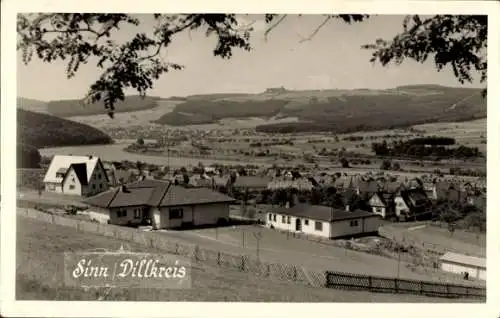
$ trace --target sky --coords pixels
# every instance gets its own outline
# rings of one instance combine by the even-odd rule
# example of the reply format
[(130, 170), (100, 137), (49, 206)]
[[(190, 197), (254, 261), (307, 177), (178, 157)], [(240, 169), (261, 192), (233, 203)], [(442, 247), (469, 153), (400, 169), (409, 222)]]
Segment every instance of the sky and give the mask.
[[(249, 52), (237, 49), (230, 61), (214, 57), (212, 51), (215, 46), (215, 37), (207, 38), (202, 31), (185, 32), (176, 36), (171, 44), (161, 55), (168, 61), (184, 65), (186, 69), (164, 73), (147, 95), (162, 97), (217, 93), (259, 93), (267, 88), (283, 86), (291, 90), (368, 88), (375, 89), (391, 88), (401, 85), (424, 84), (438, 84), (448, 86), (460, 86), (449, 67), (437, 73), (432, 60), (422, 64), (409, 60), (398, 66), (393, 65), (385, 67), (369, 62), (371, 55), (369, 50), (361, 49), (361, 45), (372, 43), (378, 38), (389, 39), (402, 30), (403, 15), (374, 16), (364, 22), (350, 25), (335, 19), (326, 25), (309, 41), (301, 42), (301, 39), (308, 37), (325, 18), (319, 15), (289, 16), (265, 38), (264, 34), (266, 27), (261, 15), (242, 15), (238, 18), (248, 23), (254, 22), (251, 42), (253, 49)], [(74, 78), (68, 80), (65, 74), (66, 64), (62, 61), (43, 63), (34, 56), (29, 65), (24, 65), (18, 52), (17, 67), (18, 96), (46, 101), (53, 100), (83, 98), (91, 85), (103, 71), (91, 63), (82, 66)], [(122, 28), (112, 36), (119, 43), (139, 31), (150, 32), (154, 23), (151, 16), (141, 16), (140, 27)], [(468, 87), (484, 87), (477, 82)], [(137, 94), (133, 89), (126, 94)]]

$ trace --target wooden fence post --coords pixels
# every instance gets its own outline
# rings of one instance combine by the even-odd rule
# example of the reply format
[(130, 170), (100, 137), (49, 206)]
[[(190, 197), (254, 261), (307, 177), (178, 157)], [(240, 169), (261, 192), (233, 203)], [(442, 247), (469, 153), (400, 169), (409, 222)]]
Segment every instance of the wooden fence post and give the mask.
[(175, 254), (178, 255), (179, 253), (179, 245), (177, 242), (175, 245)]
[(372, 280), (372, 276), (368, 276), (368, 287), (371, 292), (372, 289), (372, 285), (373, 287)]
[(271, 275), (271, 270), (269, 262), (266, 267), (267, 267), (267, 277), (270, 277)]
[(217, 263), (219, 267), (221, 264), (221, 254), (219, 250), (217, 253)]
[(241, 256), (241, 271), (245, 271), (245, 257), (243, 256)]
[(293, 280), (296, 281), (297, 281), (297, 275), (298, 277), (297, 269), (295, 265), (291, 265), (293, 266)]
[(397, 278), (395, 280), (394, 278), (395, 286), (395, 292), (398, 293), (399, 293), (399, 282)]
[(198, 245), (195, 245), (194, 254), (195, 261), (198, 261)]

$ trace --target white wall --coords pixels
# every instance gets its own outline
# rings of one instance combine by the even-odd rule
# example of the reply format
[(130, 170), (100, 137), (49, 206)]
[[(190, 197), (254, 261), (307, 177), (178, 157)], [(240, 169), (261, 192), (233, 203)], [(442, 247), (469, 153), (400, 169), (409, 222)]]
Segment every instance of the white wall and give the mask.
[(82, 186), (74, 169), (72, 167), (68, 172), (68, 174), (65, 179), (62, 185), (63, 193), (66, 194), (73, 195), (77, 195), (81, 196), (82, 194)]
[(403, 211), (409, 212), (409, 209), (402, 197), (398, 196), (396, 196), (394, 200), (395, 200), (395, 210), (396, 216), (400, 217), (401, 212), (405, 212)]
[[(301, 233), (329, 238), (330, 234), (330, 226), (328, 222), (318, 221), (322, 223), (322, 230), (315, 230), (315, 220), (310, 219), (306, 218), (299, 218), (293, 216), (283, 215), (275, 213), (267, 213), (266, 218), (266, 225), (273, 225), (275, 229), (285, 230), (293, 232), (297, 232), (296, 229), (296, 225), (297, 219), (299, 219), (301, 223)], [(273, 215), (270, 221), (269, 219), (269, 215)], [(276, 215), (276, 221), (274, 221), (274, 215)], [(288, 223), (288, 218), (290, 218), (290, 223)], [(284, 221), (286, 222), (283, 222), (283, 217), (285, 218)], [(307, 221), (308, 224), (306, 224), (306, 219)]]
[[(205, 204), (189, 206), (167, 207), (162, 207), (160, 210), (160, 228), (172, 228), (181, 226), (184, 223), (193, 222), (194, 226), (216, 224), (220, 217), (221, 218), (229, 219), (229, 204), (225, 203), (219, 204)], [(170, 209), (176, 209), (179, 208), (183, 210), (183, 215), (182, 219), (169, 219), (169, 213)]]
[[(134, 210), (145, 208), (145, 206), (129, 206), (131, 207), (119, 208), (111, 208), (109, 213), (110, 217), (110, 223), (118, 225), (127, 225), (129, 221), (133, 224), (137, 224), (141, 223), (142, 219), (143, 218), (135, 218), (135, 214)], [(118, 217), (118, 211), (120, 210), (126, 210), (126, 215), (121, 217)]]
[(45, 191), (49, 192), (62, 193), (62, 185), (57, 183), (52, 183), (49, 182), (45, 183)]
[(452, 263), (450, 262), (442, 261), (441, 265), (441, 269), (444, 271), (462, 275), (461, 274), (464, 272), (468, 272), (470, 278), (482, 279), (486, 280), (486, 270), (484, 269), (479, 269), (474, 267), (470, 267), (466, 265)]

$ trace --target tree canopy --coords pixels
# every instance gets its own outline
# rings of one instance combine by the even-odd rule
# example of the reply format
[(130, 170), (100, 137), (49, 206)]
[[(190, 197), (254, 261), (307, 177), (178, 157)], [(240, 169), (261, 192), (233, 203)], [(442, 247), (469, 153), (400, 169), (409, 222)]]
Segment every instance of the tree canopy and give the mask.
[[(125, 98), (124, 89), (133, 88), (143, 97), (162, 74), (172, 70), (181, 70), (185, 67), (172, 61), (165, 61), (159, 54), (174, 41), (177, 34), (194, 30), (203, 30), (208, 37), (217, 37), (217, 42), (212, 52), (215, 56), (230, 60), (234, 49), (251, 50), (252, 23), (244, 25), (235, 14), (153, 14), (156, 24), (153, 28), (151, 36), (139, 31), (123, 43), (116, 43), (112, 36), (125, 25), (138, 27), (141, 21), (136, 16), (126, 14), (76, 13), (37, 13), (35, 14), (19, 14), (17, 20), (18, 41), (17, 49), (22, 52), (23, 63), (28, 64), (35, 53), (40, 60), (49, 63), (56, 60), (66, 60), (66, 74), (69, 79), (77, 73), (81, 65), (96, 60), (96, 66), (102, 70), (100, 77), (91, 85), (85, 100), (90, 103), (104, 100), (104, 106), (111, 118), (117, 102)], [(417, 15), (406, 16), (402, 24), (402, 30), (391, 39), (374, 39), (374, 43), (368, 44), (361, 47), (372, 51), (371, 61), (385, 66), (391, 63), (399, 64), (408, 58), (423, 63), (432, 57), (438, 72), (449, 65), (460, 83), (473, 82), (477, 73), (481, 83), (486, 82), (487, 70), (487, 16), (439, 15), (424, 18)], [(332, 20), (338, 20), (348, 23), (359, 23), (371, 18), (367, 15), (345, 15), (324, 15), (324, 19), (307, 38), (303, 38), (300, 42), (312, 40), (316, 34)], [(276, 27), (289, 15), (265, 14), (263, 18), (267, 26), (265, 33), (266, 39)]]

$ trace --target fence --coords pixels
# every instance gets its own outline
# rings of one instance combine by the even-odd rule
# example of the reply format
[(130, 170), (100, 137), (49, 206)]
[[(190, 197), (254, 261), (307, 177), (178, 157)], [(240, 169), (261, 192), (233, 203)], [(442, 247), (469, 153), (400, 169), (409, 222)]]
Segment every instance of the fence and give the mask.
[(398, 293), (409, 294), (414, 294), (437, 297), (456, 298), (486, 298), (486, 292), (484, 288), (474, 287), (462, 285), (446, 284), (414, 280), (391, 278), (375, 276), (352, 274), (326, 271), (326, 287), (330, 288), (358, 290), (368, 290), (372, 292)]
[[(423, 282), (380, 277), (367, 276), (347, 273), (310, 271), (300, 266), (295, 265), (264, 262), (251, 256), (245, 255), (237, 255), (201, 248), (197, 245), (185, 243), (157, 232), (146, 232), (132, 228), (98, 223), (55, 214), (51, 214), (30, 209), (18, 209), (18, 213), (25, 217), (31, 218), (50, 223), (74, 228), (78, 231), (89, 232), (154, 248), (173, 254), (191, 258), (196, 262), (223, 268), (233, 269), (272, 279), (290, 281), (314, 287), (321, 287), (364, 290), (365, 291), (377, 291), (397, 293), (416, 293), (441, 297), (457, 297), (482, 298), (487, 294), (484, 288), (455, 285), (448, 285), (430, 282)], [(389, 282), (393, 283), (392, 288)]]

